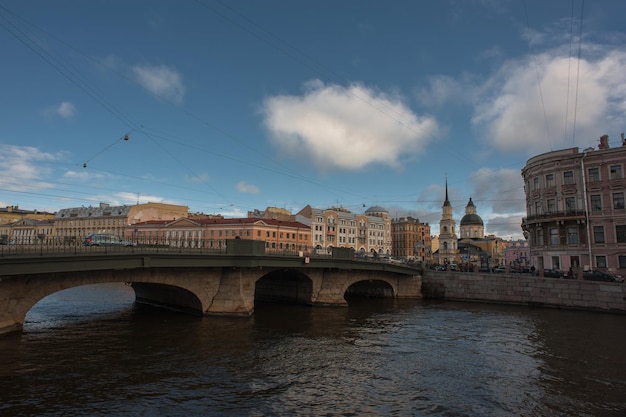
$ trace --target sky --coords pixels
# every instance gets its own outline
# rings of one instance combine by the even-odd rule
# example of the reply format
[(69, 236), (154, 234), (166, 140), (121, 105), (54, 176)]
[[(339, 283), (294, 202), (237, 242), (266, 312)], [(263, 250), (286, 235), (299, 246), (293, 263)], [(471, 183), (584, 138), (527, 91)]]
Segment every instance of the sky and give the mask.
[(391, 1), (184, 0), (84, 1), (0, 0), (0, 206), (54, 212), (62, 208), (156, 202), (187, 205), (190, 212), (245, 217), (250, 210), (280, 207), (295, 213), (307, 205), (321, 209), (338, 206), (360, 214), (373, 205), (385, 207), (393, 218), (411, 216), (431, 225), (432, 235), (438, 234), (446, 183), (455, 218), (459, 224), (470, 197), (485, 224), (485, 232), (507, 239), (523, 238), (520, 224), (525, 214), (525, 199), (521, 171), (529, 157), (564, 148), (597, 146), (600, 136), (608, 133), (611, 146), (619, 146), (626, 126), (626, 3), (622, 0), (505, 0)]

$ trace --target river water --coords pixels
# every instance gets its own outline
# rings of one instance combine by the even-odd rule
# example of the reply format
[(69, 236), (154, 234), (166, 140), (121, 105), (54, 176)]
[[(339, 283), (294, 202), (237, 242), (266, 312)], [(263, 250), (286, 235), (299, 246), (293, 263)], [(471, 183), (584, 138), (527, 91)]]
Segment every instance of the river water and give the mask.
[(23, 333), (0, 337), (0, 416), (551, 416), (626, 416), (626, 316), (588, 312), (418, 300), (361, 300), (345, 308), (259, 305), (251, 318), (195, 317), (134, 304), (133, 290), (121, 283), (80, 287), (56, 293), (39, 302), (28, 314)]

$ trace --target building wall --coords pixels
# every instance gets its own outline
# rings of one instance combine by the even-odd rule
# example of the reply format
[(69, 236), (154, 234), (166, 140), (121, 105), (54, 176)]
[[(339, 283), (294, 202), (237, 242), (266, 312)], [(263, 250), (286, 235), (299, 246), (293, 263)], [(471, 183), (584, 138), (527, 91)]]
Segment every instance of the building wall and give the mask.
[(430, 261), (430, 253), (429, 248), (431, 247), (430, 226), (426, 223), (420, 223), (419, 220), (411, 217), (401, 218), (392, 220), (392, 255), (395, 257), (429, 263)]
[(330, 252), (332, 247), (342, 247), (351, 248), (360, 254), (390, 256), (392, 252), (391, 219), (387, 212), (383, 210), (373, 212), (369, 211), (364, 214), (356, 214), (340, 207), (334, 207), (327, 209), (314, 208), (306, 206), (296, 214), (296, 220), (302, 223), (310, 224), (312, 243), (312, 247), (319, 251)]
[(626, 274), (626, 211), (624, 204), (626, 189), (626, 180), (624, 173), (626, 162), (626, 146), (608, 148), (608, 137), (602, 137), (599, 149), (590, 148), (580, 152), (578, 148), (574, 148), (546, 153), (530, 159), (522, 171), (525, 187), (527, 216), (523, 220), (522, 226), (529, 242), (532, 264), (538, 268), (551, 268), (563, 270), (579, 267), (604, 270), (613, 273)]
[(228, 239), (244, 239), (264, 241), (266, 249), (280, 251), (309, 251), (311, 247), (311, 230), (309, 226), (298, 222), (269, 219), (247, 218), (218, 218), (214, 219), (179, 219), (172, 221), (150, 221), (129, 226), (127, 238), (132, 239), (139, 244), (159, 245), (215, 249), (223, 249)]

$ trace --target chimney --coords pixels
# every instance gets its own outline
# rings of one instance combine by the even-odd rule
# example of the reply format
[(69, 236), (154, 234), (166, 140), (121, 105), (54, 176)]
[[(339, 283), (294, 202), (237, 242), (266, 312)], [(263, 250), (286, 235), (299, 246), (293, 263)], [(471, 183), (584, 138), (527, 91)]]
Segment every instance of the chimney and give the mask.
[(624, 135), (623, 131), (621, 134), (622, 146), (626, 146), (626, 140), (624, 136)]
[(598, 148), (601, 150), (608, 149), (609, 149), (609, 136), (605, 134), (606, 135), (601, 136), (600, 139), (600, 143)]

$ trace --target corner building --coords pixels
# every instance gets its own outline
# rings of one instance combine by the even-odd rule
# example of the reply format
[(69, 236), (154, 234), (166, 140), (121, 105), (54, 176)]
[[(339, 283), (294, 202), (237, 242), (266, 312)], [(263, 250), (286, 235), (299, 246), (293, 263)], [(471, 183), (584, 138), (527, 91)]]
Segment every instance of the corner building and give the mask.
[(581, 152), (578, 148), (573, 148), (545, 153), (529, 159), (521, 172), (525, 185), (527, 215), (522, 222), (524, 233), (529, 242), (532, 264), (539, 270), (549, 268), (566, 271), (571, 268), (575, 273), (581, 269), (596, 269), (615, 274), (626, 274), (626, 211), (624, 202), (626, 187), (624, 168), (626, 161), (626, 141), (622, 137), (622, 147), (610, 148), (608, 135), (603, 135), (597, 148), (587, 148)]

